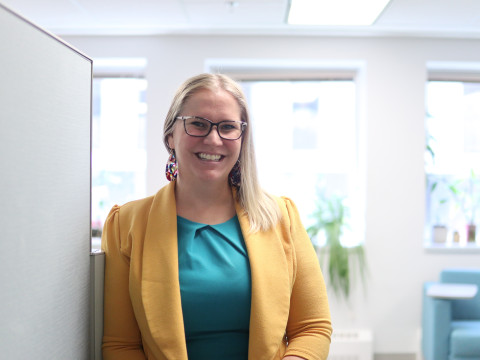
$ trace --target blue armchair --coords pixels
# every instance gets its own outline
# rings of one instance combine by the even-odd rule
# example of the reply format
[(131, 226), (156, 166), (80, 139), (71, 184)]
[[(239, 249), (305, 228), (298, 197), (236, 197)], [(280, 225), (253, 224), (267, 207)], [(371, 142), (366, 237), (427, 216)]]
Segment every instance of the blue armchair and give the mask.
[(424, 360), (480, 360), (480, 290), (480, 269), (449, 269), (441, 272), (439, 283), (425, 283), (423, 297), (422, 332), (422, 348)]

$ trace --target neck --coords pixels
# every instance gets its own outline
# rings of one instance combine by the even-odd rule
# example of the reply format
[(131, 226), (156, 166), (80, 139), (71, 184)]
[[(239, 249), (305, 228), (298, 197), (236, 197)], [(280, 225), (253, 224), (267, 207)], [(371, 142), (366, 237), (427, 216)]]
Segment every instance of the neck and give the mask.
[(235, 204), (230, 186), (227, 182), (220, 184), (216, 184), (211, 182), (201, 183), (192, 183), (178, 178), (175, 189), (177, 214), (192, 221), (213, 225), (227, 221), (235, 215)]

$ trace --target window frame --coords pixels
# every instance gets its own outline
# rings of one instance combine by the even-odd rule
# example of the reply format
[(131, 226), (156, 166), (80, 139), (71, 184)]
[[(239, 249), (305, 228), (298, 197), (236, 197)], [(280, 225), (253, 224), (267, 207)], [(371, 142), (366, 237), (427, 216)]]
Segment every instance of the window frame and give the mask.
[[(99, 79), (137, 79), (146, 80), (145, 72), (147, 64), (147, 58), (96, 58), (93, 63), (92, 86), (92, 112), (93, 110), (93, 81)], [(91, 249), (94, 251), (100, 251), (100, 243), (101, 231), (99, 234), (98, 229), (94, 230), (92, 226), (91, 243)], [(91, 138), (92, 142), (91, 147), (92, 157), (93, 155), (93, 122), (92, 124), (92, 131)], [(94, 221), (93, 211), (92, 209), (90, 223)], [(91, 175), (91, 185), (93, 189), (93, 172)], [(147, 176), (147, 171), (145, 171), (145, 180)], [(93, 121), (93, 112), (92, 114), (92, 123)], [(149, 150), (145, 147), (145, 151)], [(93, 165), (93, 158), (92, 160), (92, 167)], [(93, 208), (93, 201), (91, 207)], [(145, 137), (145, 143), (147, 140)]]
[[(427, 62), (427, 76), (425, 84), (425, 111), (427, 114), (427, 87), (429, 83), (434, 81), (445, 82), (472, 82), (480, 84), (480, 63), (436, 62)], [(434, 243), (431, 236), (430, 238), (424, 237), (424, 241), (423, 246), (425, 251), (429, 253), (468, 254), (480, 253), (480, 242), (463, 244), (449, 243)], [(432, 225), (427, 218), (427, 193), (430, 189), (426, 188), (425, 205), (425, 228)], [(425, 179), (427, 179), (428, 174), (424, 165)], [(425, 129), (426, 135), (428, 135), (426, 127)], [(477, 233), (480, 229), (477, 226)]]
[(347, 80), (355, 82), (356, 92), (356, 158), (356, 169), (359, 192), (360, 214), (361, 219), (357, 220), (363, 224), (359, 230), (359, 245), (365, 245), (366, 239), (366, 126), (365, 103), (366, 61), (320, 61), (300, 59), (289, 60), (283, 59), (207, 59), (205, 63), (205, 71), (215, 73), (223, 73), (239, 81), (324, 81)]

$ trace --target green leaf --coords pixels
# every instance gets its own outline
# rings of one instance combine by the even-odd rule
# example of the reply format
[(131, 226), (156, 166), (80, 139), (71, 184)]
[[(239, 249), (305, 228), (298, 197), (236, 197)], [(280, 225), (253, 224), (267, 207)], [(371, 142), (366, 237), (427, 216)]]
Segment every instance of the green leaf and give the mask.
[[(349, 248), (342, 245), (340, 240), (344, 229), (348, 227), (348, 210), (343, 203), (343, 199), (338, 197), (327, 198), (321, 195), (318, 201), (316, 201), (317, 207), (312, 215), (315, 222), (312, 226), (308, 227), (307, 232), (311, 238), (318, 234), (321, 230), (325, 232), (326, 240), (326, 246), (321, 248), (319, 252), (322, 259), (321, 264), (324, 264), (323, 258), (328, 256), (328, 262), (326, 266), (328, 281), (329, 286), (338, 297), (348, 299), (349, 297), (353, 278), (358, 274), (363, 284), (365, 284), (366, 262), (363, 246)], [(351, 264), (355, 266), (355, 271), (351, 268)]]

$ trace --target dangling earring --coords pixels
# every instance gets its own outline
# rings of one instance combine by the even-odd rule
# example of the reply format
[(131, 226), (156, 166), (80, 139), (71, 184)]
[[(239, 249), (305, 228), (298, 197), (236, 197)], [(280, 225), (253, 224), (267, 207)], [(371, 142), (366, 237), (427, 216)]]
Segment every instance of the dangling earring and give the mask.
[(167, 162), (165, 171), (167, 180), (172, 181), (174, 181), (177, 177), (178, 172), (178, 168), (174, 150), (172, 150), (170, 154), (169, 158)]
[(229, 175), (229, 182), (231, 186), (240, 187), (241, 181), (241, 177), (240, 162), (241, 161), (237, 160)]

